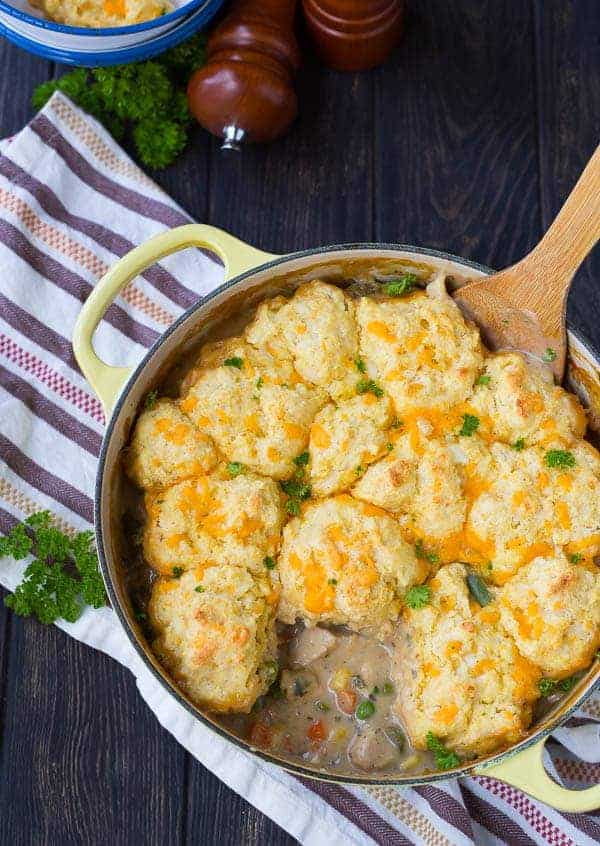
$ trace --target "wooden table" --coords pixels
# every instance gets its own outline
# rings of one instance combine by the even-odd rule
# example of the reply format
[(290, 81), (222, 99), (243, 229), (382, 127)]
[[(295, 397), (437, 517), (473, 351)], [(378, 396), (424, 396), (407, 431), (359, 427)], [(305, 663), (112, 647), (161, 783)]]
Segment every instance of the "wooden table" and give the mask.
[[(526, 254), (547, 227), (600, 138), (600, 7), (598, 0), (455, 0), (414, 1), (406, 38), (388, 65), (369, 74), (345, 75), (327, 71), (308, 58), (298, 80), (301, 116), (292, 132), (281, 143), (236, 154), (220, 152), (215, 141), (198, 129), (190, 147), (173, 168), (156, 175), (157, 181), (198, 220), (221, 226), (263, 249), (284, 252), (322, 244), (358, 241), (403, 242), (445, 249), (499, 268)], [(192, 758), (160, 726), (137, 694), (132, 675), (113, 661), (75, 642), (54, 628), (13, 617), (2, 607), (0, 611), (0, 686), (2, 729), (0, 756), (0, 842), (8, 844), (203, 844), (285, 844), (293, 840), (223, 785)], [(0, 136), (16, 133), (31, 116), (29, 95), (36, 84), (64, 70), (0, 41)], [(568, 307), (571, 323), (600, 348), (600, 253), (579, 271)]]

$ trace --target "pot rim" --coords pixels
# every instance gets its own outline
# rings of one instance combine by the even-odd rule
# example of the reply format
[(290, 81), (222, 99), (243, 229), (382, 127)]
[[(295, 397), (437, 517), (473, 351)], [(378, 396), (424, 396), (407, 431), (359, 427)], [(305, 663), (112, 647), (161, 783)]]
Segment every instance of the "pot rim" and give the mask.
[[(600, 685), (600, 674), (578, 694), (567, 708), (545, 725), (502, 752), (496, 753), (452, 769), (419, 776), (365, 779), (358, 776), (336, 774), (320, 771), (274, 755), (252, 746), (210, 719), (181, 693), (176, 683), (157, 669), (147, 655), (147, 651), (131, 626), (114, 585), (103, 538), (101, 508), (107, 453), (120, 412), (131, 390), (151, 359), (167, 339), (204, 306), (221, 294), (238, 286), (240, 282), (260, 272), (274, 268), (294, 260), (326, 253), (362, 250), (406, 252), (456, 263), (489, 275), (495, 271), (489, 266), (445, 251), (407, 244), (368, 242), (354, 242), (315, 247), (275, 257), (225, 281), (183, 312), (156, 340), (133, 369), (117, 400), (106, 424), (97, 468), (94, 505), (94, 525), (96, 544), (102, 575), (111, 605), (137, 654), (162, 687), (195, 718), (223, 738), (233, 743), (239, 748), (295, 775), (326, 782), (359, 786), (399, 786), (406, 787), (432, 783), (474, 774), (481, 769), (497, 765), (545, 739), (583, 704)], [(577, 331), (567, 326), (567, 330), (589, 353), (600, 366), (600, 353)]]

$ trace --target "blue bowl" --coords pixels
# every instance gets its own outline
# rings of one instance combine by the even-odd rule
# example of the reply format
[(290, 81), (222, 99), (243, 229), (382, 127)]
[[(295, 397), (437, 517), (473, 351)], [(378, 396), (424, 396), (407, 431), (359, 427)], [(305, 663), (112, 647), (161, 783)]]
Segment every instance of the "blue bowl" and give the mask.
[[(6, 18), (0, 19), (0, 33), (17, 46), (43, 58), (63, 64), (90, 67), (106, 66), (129, 63), (151, 58), (180, 43), (191, 36), (211, 20), (221, 7), (225, 0), (209, 0), (203, 4), (202, 0), (192, 0), (191, 4), (198, 8), (167, 31), (152, 38), (117, 49), (103, 49), (98, 42), (88, 44), (82, 39), (80, 48), (67, 49), (43, 42), (43, 28), (36, 40), (12, 29)], [(129, 27), (100, 30), (91, 30), (95, 34), (103, 33), (113, 35), (119, 30), (133, 29), (145, 31), (147, 25), (141, 24), (135, 27)], [(89, 34), (87, 29), (53, 26), (72, 35), (81, 32)], [(158, 19), (163, 25), (167, 15)], [(0, 0), (2, 11), (6, 4)], [(33, 18), (37, 25), (40, 19)]]

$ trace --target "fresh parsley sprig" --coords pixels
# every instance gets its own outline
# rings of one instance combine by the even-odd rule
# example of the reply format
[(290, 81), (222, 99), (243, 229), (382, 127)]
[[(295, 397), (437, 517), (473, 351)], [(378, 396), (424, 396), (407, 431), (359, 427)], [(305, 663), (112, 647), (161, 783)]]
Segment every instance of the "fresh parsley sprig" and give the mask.
[(15, 526), (6, 536), (0, 537), (0, 557), (8, 556), (21, 560), (30, 555), (35, 556), (26, 569), (22, 581), (11, 595), (5, 598), (5, 605), (21, 616), (28, 617), (34, 615), (41, 623), (52, 623), (61, 618), (73, 623), (78, 619), (86, 604), (98, 609), (107, 603), (91, 531), (80, 532), (72, 538), (51, 524), (51, 513), (46, 511), (33, 514), (22, 523)]
[(427, 749), (434, 754), (436, 765), (438, 770), (446, 770), (451, 769), (460, 765), (461, 761), (457, 754), (447, 748), (437, 736), (433, 732), (429, 731), (426, 737)]
[(79, 68), (69, 72), (58, 79), (44, 82), (35, 89), (31, 104), (38, 111), (58, 89), (87, 112), (99, 120), (119, 142), (126, 136), (131, 137), (140, 160), (147, 168), (162, 169), (169, 165), (186, 146), (192, 119), (187, 105), (186, 86), (193, 71), (204, 64), (206, 36), (195, 34), (191, 39), (150, 61), (92, 69)]

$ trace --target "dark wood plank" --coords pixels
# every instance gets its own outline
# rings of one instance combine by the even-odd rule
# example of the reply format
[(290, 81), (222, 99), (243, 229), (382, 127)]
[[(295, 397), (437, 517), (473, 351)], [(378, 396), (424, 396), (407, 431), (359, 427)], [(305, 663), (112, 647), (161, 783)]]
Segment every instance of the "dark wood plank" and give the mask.
[(209, 176), (211, 143), (211, 136), (198, 126), (191, 133), (190, 143), (184, 152), (172, 166), (164, 170), (149, 174), (157, 183), (198, 222), (207, 222), (209, 204), (210, 180)]
[(211, 205), (208, 221), (224, 228), (260, 248), (279, 253), (338, 242), (370, 239), (372, 232), (372, 78), (369, 74), (345, 75), (323, 69), (311, 56), (306, 56), (298, 80), (300, 116), (289, 134), (279, 142), (266, 146), (249, 146), (238, 154), (219, 150), (215, 140), (211, 174)]
[(399, 241), (446, 250), (501, 268), (526, 253), (535, 242), (539, 233), (532, 14), (529, 4), (512, 0), (463, 0), (454, 4), (441, 0), (425, 0), (412, 6), (405, 40), (390, 63), (376, 72), (375, 122), (377, 131), (376, 174), (376, 240)]
[(297, 842), (268, 818), (226, 786), (194, 759), (190, 758), (189, 780), (187, 798), (187, 843), (205, 846), (254, 846), (258, 843), (262, 846), (289, 846)]
[(113, 660), (73, 640), (56, 628), (13, 617), (3, 742), (0, 752), (0, 804), (4, 842), (9, 843), (88, 844), (174, 843), (182, 839), (184, 806), (184, 750), (162, 729), (137, 692), (132, 674)]
[(52, 77), (53, 64), (43, 59), (29, 55), (9, 42), (6, 38), (0, 37), (0, 67), (3, 71), (0, 75), (0, 138), (4, 138), (18, 132), (28, 121), (33, 115), (30, 102), (32, 93), (36, 85), (47, 80)]
[[(594, 0), (580, 0), (554, 4), (535, 0), (535, 45), (536, 49), (540, 163), (541, 227), (547, 229), (599, 141), (598, 118), (600, 111), (600, 5)], [(600, 350), (600, 251), (597, 247), (576, 275), (568, 304), (568, 316), (573, 325)]]

